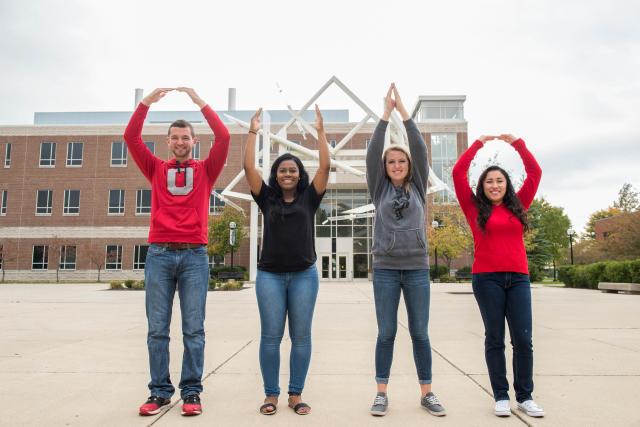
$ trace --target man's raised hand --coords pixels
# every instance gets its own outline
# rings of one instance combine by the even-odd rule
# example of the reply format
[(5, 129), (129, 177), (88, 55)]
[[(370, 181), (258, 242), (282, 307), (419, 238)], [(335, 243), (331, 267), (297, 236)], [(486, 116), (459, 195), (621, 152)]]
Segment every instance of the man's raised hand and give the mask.
[(161, 99), (169, 92), (174, 90), (176, 88), (156, 88), (149, 94), (145, 97), (143, 99), (141, 102), (147, 106), (149, 106), (154, 103), (159, 101)]
[(206, 105), (206, 102), (201, 98), (199, 96), (195, 91), (193, 88), (183, 87), (177, 87), (176, 90), (180, 92), (186, 93), (197, 106), (201, 109)]

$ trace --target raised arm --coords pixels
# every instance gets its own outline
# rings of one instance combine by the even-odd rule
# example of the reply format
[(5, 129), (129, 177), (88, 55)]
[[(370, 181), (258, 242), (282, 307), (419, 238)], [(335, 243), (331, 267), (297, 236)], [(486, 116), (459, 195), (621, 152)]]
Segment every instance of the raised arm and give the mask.
[(243, 164), (245, 175), (251, 191), (255, 196), (259, 195), (261, 190), (263, 181), (260, 173), (255, 166), (255, 149), (257, 134), (261, 123), (260, 118), (262, 111), (262, 107), (251, 117), (250, 129), (248, 134), (244, 160)]
[(323, 122), (323, 117), (317, 104), (315, 106), (316, 118), (315, 129), (316, 127), (318, 137), (319, 159), (319, 165), (315, 175), (312, 181), (312, 183), (317, 194), (320, 195), (325, 192), (329, 176), (330, 168), (330, 161), (328, 143)]
[(378, 188), (385, 178), (385, 172), (382, 160), (382, 155), (384, 148), (384, 143), (385, 135), (391, 113), (395, 106), (395, 102), (392, 97), (393, 86), (390, 86), (385, 97), (384, 110), (381, 120), (378, 122), (368, 146), (366, 156), (366, 174), (368, 189), (374, 203), (376, 198)]
[(204, 161), (205, 169), (211, 182), (215, 182), (221, 171), (227, 158), (229, 146), (230, 136), (228, 130), (214, 110), (196, 93), (194, 89), (185, 87), (179, 87), (176, 90), (187, 94), (191, 99), (200, 109), (203, 115), (207, 121), (215, 136), (215, 139), (207, 157)]
[(541, 179), (542, 171), (539, 165), (533, 155), (527, 148), (524, 141), (520, 138), (517, 138), (512, 135), (506, 134), (502, 134), (498, 138), (510, 144), (519, 154), (523, 162), (526, 174), (525, 180), (517, 195), (526, 210), (529, 208), (535, 196)]
[(158, 160), (148, 149), (142, 138), (142, 130), (145, 118), (151, 105), (163, 98), (166, 94), (175, 89), (171, 88), (157, 88), (144, 98), (134, 112), (125, 130), (124, 137), (130, 152), (134, 160), (147, 179), (151, 181), (156, 163)]
[(476, 154), (484, 145), (486, 141), (496, 138), (492, 136), (481, 136), (460, 156), (453, 168), (452, 174), (456, 195), (459, 203), (466, 217), (469, 218), (476, 212), (476, 208), (473, 202), (473, 194), (468, 181), (468, 173), (470, 165)]
[(395, 100), (395, 108), (401, 115), (408, 137), (409, 147), (411, 154), (412, 171), (415, 183), (418, 187), (421, 194), (426, 194), (429, 169), (427, 149), (426, 145), (419, 130), (406, 109), (399, 94), (395, 84), (392, 84), (393, 92)]

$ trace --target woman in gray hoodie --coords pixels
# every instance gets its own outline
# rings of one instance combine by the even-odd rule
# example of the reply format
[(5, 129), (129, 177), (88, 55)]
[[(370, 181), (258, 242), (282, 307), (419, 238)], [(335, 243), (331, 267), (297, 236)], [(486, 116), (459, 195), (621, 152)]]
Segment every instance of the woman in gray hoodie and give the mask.
[[(377, 394), (370, 412), (374, 416), (384, 416), (388, 408), (387, 387), (392, 363), (394, 342), (397, 329), (397, 314), (401, 292), (404, 296), (414, 356), (421, 393), (421, 406), (433, 415), (442, 416), (447, 413), (431, 390), (432, 376), (432, 361), (428, 330), (430, 294), (428, 249), (425, 231), (425, 208), (428, 174), (429, 170), (426, 145), (416, 125), (406, 110), (393, 83), (386, 94), (384, 114), (378, 123), (368, 147), (366, 160), (368, 188), (376, 210), (372, 251), (373, 255), (373, 282), (378, 332), (375, 355)], [(392, 144), (384, 149), (384, 140), (390, 116), (394, 108), (400, 113), (407, 133), (409, 145), (408, 150), (404, 145)]]

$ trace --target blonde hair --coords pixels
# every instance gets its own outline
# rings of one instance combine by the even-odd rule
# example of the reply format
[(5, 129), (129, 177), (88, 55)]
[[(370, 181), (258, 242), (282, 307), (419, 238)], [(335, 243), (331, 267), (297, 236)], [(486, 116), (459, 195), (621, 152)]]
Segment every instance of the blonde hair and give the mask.
[(382, 158), (385, 175), (389, 178), (386, 171), (386, 157), (389, 151), (397, 151), (403, 153), (406, 157), (409, 164), (408, 167), (408, 171), (403, 183), (404, 190), (408, 192), (411, 179), (412, 179), (412, 167), (411, 154), (407, 147), (397, 144), (392, 144), (387, 146), (382, 154)]

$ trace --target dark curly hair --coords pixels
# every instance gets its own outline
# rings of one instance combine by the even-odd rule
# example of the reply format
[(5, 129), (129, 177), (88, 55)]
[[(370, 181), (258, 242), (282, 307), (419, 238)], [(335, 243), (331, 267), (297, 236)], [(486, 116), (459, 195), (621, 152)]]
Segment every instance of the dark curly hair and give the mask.
[(505, 206), (522, 224), (525, 232), (529, 230), (527, 213), (517, 195), (511, 181), (510, 177), (506, 171), (500, 167), (495, 165), (487, 168), (481, 175), (478, 182), (473, 200), (478, 210), (477, 222), (481, 230), (485, 232), (486, 224), (492, 212), (493, 206), (492, 202), (488, 199), (484, 192), (483, 184), (489, 172), (495, 171), (499, 171), (505, 178), (507, 186), (505, 195), (502, 202)]
[(277, 158), (272, 165), (268, 182), (269, 186), (276, 190), (276, 192), (282, 197), (282, 190), (277, 182), (277, 171), (279, 166), (283, 161), (292, 160), (296, 163), (299, 171), (299, 180), (296, 189), (298, 193), (302, 193), (309, 185), (309, 176), (305, 169), (303, 164), (299, 158), (289, 153), (285, 153)]

